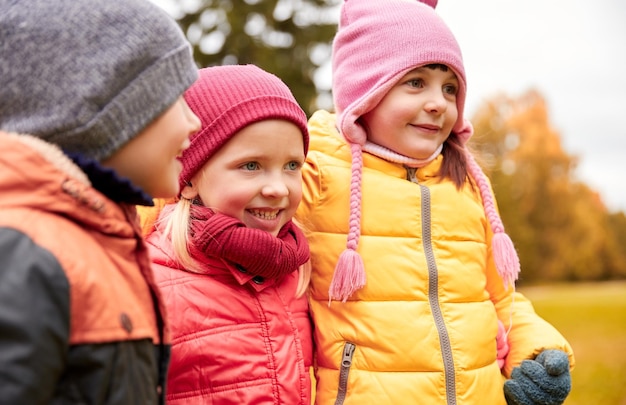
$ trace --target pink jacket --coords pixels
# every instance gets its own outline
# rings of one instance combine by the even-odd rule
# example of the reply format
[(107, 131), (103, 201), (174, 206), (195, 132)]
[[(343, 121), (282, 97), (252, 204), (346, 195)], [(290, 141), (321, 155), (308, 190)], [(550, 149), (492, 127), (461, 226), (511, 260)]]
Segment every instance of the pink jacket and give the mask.
[(309, 405), (311, 401), (311, 383), (309, 370), (312, 363), (312, 330), (306, 297), (294, 298), (299, 274), (294, 272), (280, 280), (263, 280), (218, 259), (210, 260), (203, 274), (187, 272), (173, 258), (173, 254), (160, 243), (161, 234), (157, 230), (148, 237), (155, 278), (166, 304), (172, 339), (172, 356), (168, 375), (167, 392), (167, 404), (217, 404), (221, 405), (238, 404), (295, 404)]

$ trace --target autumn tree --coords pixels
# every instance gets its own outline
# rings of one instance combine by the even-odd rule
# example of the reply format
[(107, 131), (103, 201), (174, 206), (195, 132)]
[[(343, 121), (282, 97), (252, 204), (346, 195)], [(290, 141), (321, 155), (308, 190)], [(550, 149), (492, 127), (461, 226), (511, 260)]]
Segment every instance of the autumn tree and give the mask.
[(615, 227), (611, 227), (608, 213), (598, 194), (576, 179), (575, 173), (577, 158), (566, 153), (562, 147), (559, 133), (551, 127), (545, 101), (539, 93), (533, 90), (515, 99), (500, 95), (487, 102), (474, 117), (475, 133), (471, 146), (478, 151), (484, 166), (491, 179), (505, 226), (516, 244), (522, 264), (522, 282), (565, 280), (603, 280), (626, 275), (626, 256), (618, 243)]
[(183, 0), (177, 0), (181, 10), (177, 20), (194, 47), (194, 56), (200, 67), (230, 64), (243, 64), (252, 63), (278, 76), (285, 81), (304, 110), (309, 114), (319, 107), (318, 97), (330, 98), (330, 88), (324, 94), (319, 94), (314, 82), (314, 76), (318, 68), (330, 60), (330, 44), (336, 30), (337, 6), (341, 0), (199, 0), (183, 8)]

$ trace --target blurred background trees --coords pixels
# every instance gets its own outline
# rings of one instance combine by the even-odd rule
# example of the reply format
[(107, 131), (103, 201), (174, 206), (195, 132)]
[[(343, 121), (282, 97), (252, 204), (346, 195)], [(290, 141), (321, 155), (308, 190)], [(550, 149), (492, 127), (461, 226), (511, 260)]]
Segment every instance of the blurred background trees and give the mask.
[(227, 64), (243, 64), (252, 63), (278, 76), (288, 84), (297, 100), (309, 115), (320, 105), (329, 105), (330, 101), (329, 89), (318, 89), (313, 80), (319, 67), (330, 60), (330, 43), (336, 30), (337, 7), (341, 0), (206, 0), (186, 1), (182, 0), (176, 3), (179, 5), (178, 21), (194, 48), (194, 55), (199, 65), (203, 67)]
[[(609, 213), (600, 195), (576, 178), (577, 157), (570, 155), (562, 148), (561, 135), (551, 127), (546, 103), (539, 91), (531, 90), (516, 98), (498, 94), (486, 101), (471, 119), (475, 128), (475, 134), (470, 143), (484, 169), (491, 178), (505, 227), (517, 247), (523, 269), (520, 284), (530, 284), (550, 281), (590, 281), (626, 279), (626, 217), (623, 212)], [(330, 90), (330, 70), (322, 68), (329, 65), (331, 49), (330, 44), (336, 30), (340, 0), (172, 0), (177, 12), (172, 13), (193, 45), (196, 60), (201, 67), (217, 65), (253, 63), (283, 79), (289, 86), (302, 107), (309, 115), (318, 108), (332, 109)]]
[(523, 268), (521, 282), (600, 280), (626, 278), (625, 221), (624, 213), (609, 213), (597, 192), (577, 180), (575, 173), (577, 158), (566, 153), (562, 148), (560, 134), (550, 126), (548, 110), (544, 99), (538, 91), (530, 90), (516, 99), (500, 94), (487, 101), (471, 119), (475, 128), (475, 135), (469, 144), (477, 151), (483, 167), (491, 179), (505, 227), (516, 245)]

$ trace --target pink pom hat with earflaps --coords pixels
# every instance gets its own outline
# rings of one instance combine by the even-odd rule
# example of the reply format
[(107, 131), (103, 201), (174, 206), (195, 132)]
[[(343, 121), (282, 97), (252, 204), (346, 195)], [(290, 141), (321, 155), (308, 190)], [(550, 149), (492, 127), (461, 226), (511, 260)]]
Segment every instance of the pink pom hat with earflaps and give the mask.
[[(366, 278), (363, 260), (357, 251), (360, 234), (361, 206), (361, 179), (363, 164), (362, 154), (367, 141), (366, 131), (356, 122), (360, 117), (374, 108), (403, 75), (411, 70), (429, 64), (444, 64), (453, 70), (459, 82), (457, 98), (458, 119), (452, 130), (464, 145), (474, 133), (471, 123), (463, 118), (466, 89), (466, 80), (461, 51), (453, 34), (435, 11), (437, 0), (388, 0), (382, 1), (360, 0), (345, 0), (341, 9), (338, 31), (333, 42), (332, 57), (334, 101), (338, 118), (338, 128), (350, 146), (352, 158), (351, 173), (349, 230), (347, 238), (347, 248), (340, 255), (329, 289), (329, 301), (338, 300), (344, 302), (357, 290), (365, 286)], [(505, 285), (514, 288), (520, 269), (519, 260), (511, 239), (504, 231), (504, 227), (495, 207), (495, 202), (485, 175), (470, 153), (466, 151), (468, 170), (478, 187), (486, 214), (493, 232), (492, 249), (497, 269)]]

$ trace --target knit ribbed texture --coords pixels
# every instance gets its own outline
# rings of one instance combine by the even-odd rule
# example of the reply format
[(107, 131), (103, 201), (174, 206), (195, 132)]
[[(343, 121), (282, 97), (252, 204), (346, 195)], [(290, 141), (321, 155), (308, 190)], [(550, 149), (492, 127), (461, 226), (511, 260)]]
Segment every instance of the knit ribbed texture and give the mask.
[(253, 123), (269, 119), (283, 119), (294, 123), (302, 131), (304, 142), (304, 153), (308, 152), (308, 140), (307, 117), (284, 82), (277, 77), (253, 65), (230, 65), (200, 69), (198, 81), (185, 93), (185, 98), (190, 107), (201, 120), (202, 127), (200, 131), (192, 136), (191, 145), (184, 153), (182, 159), (184, 167), (180, 177), (181, 190), (211, 156), (240, 130)]
[[(333, 70), (333, 95), (338, 118), (338, 128), (351, 147), (352, 164), (351, 168), (349, 232), (347, 238), (346, 250), (340, 255), (329, 289), (329, 300), (340, 300), (345, 302), (355, 291), (365, 285), (366, 279), (363, 262), (357, 250), (360, 235), (362, 156), (364, 149), (388, 160), (407, 164), (407, 159), (394, 158), (393, 154), (369, 143), (364, 129), (358, 122), (359, 118), (376, 107), (393, 86), (409, 71), (430, 64), (444, 64), (454, 71), (459, 83), (459, 87), (456, 100), (458, 113), (458, 118), (452, 130), (463, 145), (472, 137), (473, 129), (471, 123), (463, 117), (466, 94), (466, 80), (461, 51), (455, 37), (444, 22), (435, 12), (436, 0), (389, 0), (381, 1), (359, 0), (345, 0), (342, 6), (338, 31), (333, 42), (332, 66)], [(492, 245), (496, 266), (506, 285), (514, 285), (520, 269), (518, 256), (510, 239), (505, 233), (485, 176), (468, 151), (468, 170), (478, 185), (488, 219), (494, 233)], [(419, 167), (426, 163), (409, 161), (408, 166)]]
[(102, 1), (96, 0), (0, 0), (0, 129), (31, 134), (58, 145), (65, 150), (100, 161), (110, 156), (135, 136), (176, 101), (197, 77), (197, 68), (193, 60), (190, 46), (176, 22), (160, 8), (146, 0)]
[(204, 257), (215, 257), (225, 259), (238, 265), (248, 273), (270, 279), (277, 279), (296, 270), (309, 259), (310, 255), (308, 244), (303, 233), (292, 221), (288, 221), (281, 229), (276, 237), (269, 233), (259, 229), (249, 228), (239, 220), (230, 216), (215, 212), (210, 208), (199, 205), (193, 205), (191, 213), (191, 234), (190, 249), (195, 259), (203, 263)]

